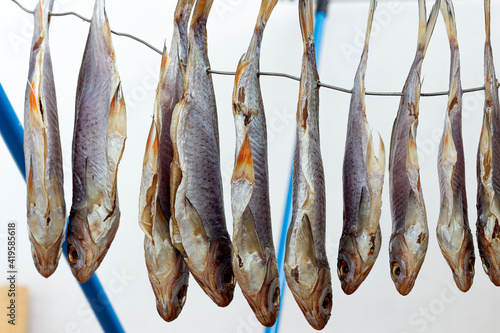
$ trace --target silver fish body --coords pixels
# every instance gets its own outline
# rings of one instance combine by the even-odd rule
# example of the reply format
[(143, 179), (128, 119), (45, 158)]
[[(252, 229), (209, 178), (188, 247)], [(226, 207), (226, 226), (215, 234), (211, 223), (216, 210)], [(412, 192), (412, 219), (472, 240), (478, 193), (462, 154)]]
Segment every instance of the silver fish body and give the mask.
[(393, 126), (389, 162), (390, 203), (392, 216), (392, 233), (389, 246), (391, 277), (399, 293), (406, 296), (412, 289), (419, 272), (427, 251), (429, 234), (425, 206), (422, 193), (416, 144), (416, 133), (418, 122), (420, 90), (421, 86), (420, 75), (422, 64), (429, 41), (433, 31), (440, 7), (440, 0), (437, 0), (433, 7), (427, 25), (426, 20), (425, 0), (419, 0), (419, 35), (416, 55), (404, 87), (396, 119)]
[(484, 54), (485, 60), (484, 64), (485, 74), (485, 101), (483, 123), (477, 157), (477, 181), (478, 185), (477, 200), (477, 222), (476, 227), (478, 247), (484, 270), (494, 284), (500, 287), (500, 202), (499, 198), (500, 192), (500, 136), (498, 132), (500, 128), (500, 108), (497, 81), (494, 67), (492, 50), (490, 40), (490, 0), (484, 0), (485, 12), (486, 38)]
[(319, 123), (319, 102), (318, 85), (319, 79), (316, 67), (313, 28), (313, 19), (312, 0), (299, 0), (299, 13), (304, 49), (297, 115), (297, 126), (293, 170), (292, 216), (286, 241), (284, 269), (287, 283), (297, 303), (311, 326), (318, 330), (324, 328), (330, 318), (333, 301), (330, 270), (325, 247), (326, 211), (326, 204), (324, 174), (320, 148)]
[(439, 147), (438, 156), (438, 170), (441, 199), (440, 213), (437, 225), (437, 238), (442, 252), (452, 271), (455, 282), (459, 289), (465, 292), (471, 287), (474, 276), (474, 264), (475, 260), (473, 238), (468, 224), (466, 190), (465, 185), (465, 166), (462, 135), (462, 97), (463, 93), (460, 78), (460, 61), (453, 5), (450, 0), (441, 1), (441, 9), (446, 25), (450, 42), (451, 56), (450, 79), (450, 90), (443, 134)]
[(235, 283), (231, 262), (232, 246), (226, 226), (223, 203), (222, 181), (220, 167), (220, 152), (217, 113), (212, 79), (207, 70), (210, 66), (207, 53), (206, 24), (213, 0), (198, 0), (194, 8), (188, 39), (189, 51), (182, 99), (176, 106), (172, 115), (171, 134), (174, 156), (171, 168), (171, 217), (170, 230), (172, 243), (183, 255), (190, 272), (209, 297), (219, 306), (226, 306), (232, 301)]
[(258, 319), (264, 325), (270, 327), (275, 324), (279, 311), (280, 301), (279, 274), (272, 234), (269, 193), (267, 154), (267, 133), (264, 109), (258, 76), (260, 57), (260, 50), (263, 32), (266, 24), (277, 0), (263, 0), (250, 46), (239, 62), (233, 92), (233, 110), (236, 132), (236, 149), (234, 170), (231, 182), (232, 211), (233, 219), (233, 270), (237, 281), (244, 295)]
[(155, 108), (155, 117), (152, 122), (144, 156), (139, 201), (139, 224), (145, 233), (144, 242), (145, 259), (150, 283), (155, 294), (158, 313), (165, 321), (172, 321), (178, 317), (185, 303), (189, 281), (189, 272), (181, 254), (172, 244), (169, 231), (170, 209), (170, 167), (173, 157), (173, 151), (170, 136), (170, 128), (172, 113), (176, 105), (181, 99), (183, 83), (181, 69), (182, 63), (186, 64), (187, 52), (187, 25), (194, 0), (179, 0), (174, 15), (174, 29), (169, 56), (165, 47), (162, 59), (160, 77), (156, 93)]
[(119, 223), (120, 214), (117, 191), (117, 172), (124, 148), (126, 137), (126, 112), (120, 80), (116, 67), (114, 50), (112, 45), (109, 26), (104, 7), (104, 0), (96, 0), (78, 81), (76, 101), (76, 112), (73, 145), (73, 201), (69, 219), (67, 243), (69, 260), (73, 274), (81, 282), (87, 281), (99, 266), (107, 252), (115, 236)]
[(377, 258), (381, 247), (381, 232), (379, 223), (381, 211), (385, 164), (385, 154), (383, 142), (380, 137), (380, 145), (378, 155), (375, 154), (371, 131), (366, 118), (364, 95), (364, 79), (367, 65), (369, 37), (377, 0), (372, 0), (371, 2), (364, 48), (356, 75), (351, 100), (343, 166), (344, 221), (343, 232), (340, 241), (338, 258), (337, 271), (343, 291), (347, 294), (352, 294), (366, 278)]
[(27, 195), (27, 214), (29, 234), (33, 259), (37, 269), (42, 276), (48, 277), (54, 272), (58, 265), (66, 230), (66, 210), (64, 198), (62, 158), (55, 88), (49, 44), (49, 12), (52, 8), (54, 0), (39, 1), (34, 13), (34, 35), (31, 49), (29, 71), (25, 97), (24, 126), (24, 150), (26, 165)]

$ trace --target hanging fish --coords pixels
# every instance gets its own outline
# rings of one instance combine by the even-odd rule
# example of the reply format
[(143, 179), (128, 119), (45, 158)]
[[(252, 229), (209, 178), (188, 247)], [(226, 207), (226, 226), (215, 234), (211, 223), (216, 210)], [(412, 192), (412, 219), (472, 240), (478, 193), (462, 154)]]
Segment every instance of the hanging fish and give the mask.
[(437, 238), (442, 252), (452, 271), (455, 282), (459, 289), (465, 292), (471, 287), (474, 275), (474, 264), (475, 260), (473, 238), (468, 224), (466, 190), (465, 185), (465, 166), (462, 135), (462, 97), (463, 93), (460, 78), (460, 61), (454, 10), (451, 0), (443, 0), (441, 4), (441, 10), (445, 22), (450, 43), (451, 55), (450, 80), (448, 103), (443, 134), (439, 147), (438, 158), (438, 173), (440, 182), (441, 204), (440, 213), (437, 228)]
[(319, 77), (317, 72), (315, 55), (312, 0), (299, 0), (299, 15), (304, 49), (297, 114), (297, 124), (295, 150), (293, 162), (293, 193), (291, 222), (287, 234), (284, 267), (287, 283), (304, 315), (312, 327), (319, 330), (324, 328), (330, 318), (333, 301), (330, 270), (325, 248), (326, 204), (324, 176), (320, 147), (318, 103), (319, 105)]
[(30, 240), (33, 260), (38, 271), (43, 277), (49, 277), (57, 268), (65, 235), (66, 223), (66, 210), (64, 198), (62, 158), (55, 88), (49, 44), (48, 32), (50, 20), (49, 13), (52, 9), (54, 0), (39, 1), (34, 11), (34, 35), (31, 49), (28, 82), (25, 95), (24, 134), (24, 150), (26, 165), (27, 193), (27, 215)]
[(149, 279), (155, 294), (158, 313), (165, 321), (171, 321), (177, 318), (185, 303), (188, 288), (189, 272), (181, 254), (172, 244), (169, 231), (170, 207), (170, 166), (173, 156), (172, 146), (170, 138), (170, 124), (173, 109), (180, 99), (183, 85), (181, 71), (181, 64), (186, 62), (187, 54), (187, 25), (194, 0), (179, 0), (174, 15), (174, 30), (169, 57), (165, 48), (163, 53), (159, 83), (157, 88), (155, 106), (155, 118), (152, 122), (144, 156), (139, 205), (139, 223), (145, 234), (144, 241), (145, 258)]
[(89, 33), (78, 80), (76, 99), (76, 112), (73, 145), (73, 201), (70, 214), (67, 240), (68, 256), (72, 271), (79, 282), (86, 282), (100, 265), (110, 246), (118, 229), (120, 214), (117, 191), (117, 170), (123, 153), (126, 137), (126, 113), (120, 79), (115, 64), (115, 53), (112, 45), (109, 25), (105, 11), (105, 0), (96, 0)]
[(280, 288), (279, 273), (273, 241), (270, 209), (267, 156), (267, 134), (264, 110), (258, 74), (259, 68), (261, 42), (265, 26), (278, 0), (262, 0), (260, 10), (253, 36), (248, 49), (239, 62), (233, 92), (233, 109), (236, 132), (236, 159), (231, 184), (231, 188), (233, 223), (233, 270), (237, 281), (244, 295), (258, 319), (264, 325), (270, 327), (275, 323), (279, 313), (280, 299)]
[(477, 180), (478, 184), (477, 205), (478, 217), (476, 226), (478, 246), (483, 268), (490, 279), (496, 286), (500, 286), (500, 203), (499, 199), (500, 191), (500, 136), (498, 132), (500, 128), (500, 108), (497, 81), (494, 67), (492, 50), (490, 42), (490, 0), (484, 0), (486, 38), (484, 54), (485, 60), (485, 101), (483, 123), (477, 157)]
[(191, 273), (209, 297), (218, 305), (222, 307), (226, 306), (232, 301), (235, 285), (235, 281), (231, 264), (232, 245), (226, 227), (223, 203), (223, 195), (220, 165), (220, 152), (216, 104), (211, 74), (206, 71), (210, 68), (207, 52), (206, 24), (213, 0), (197, 0), (191, 21), (188, 41), (189, 51), (184, 82), (184, 89), (181, 101), (177, 104), (172, 115), (171, 136), (174, 154), (170, 175), (171, 193), (171, 215), (170, 231), (173, 245), (181, 252)]
[(406, 295), (410, 292), (414, 285), (427, 251), (429, 234), (425, 207), (421, 187), (416, 143), (419, 109), (419, 103), (421, 84), (420, 73), (423, 60), (438, 16), (440, 5), (440, 0), (436, 0), (426, 25), (426, 15), (425, 0), (419, 0), (419, 26), (417, 50), (415, 58), (404, 86), (399, 108), (393, 127), (391, 141), (389, 165), (390, 198), (392, 217), (392, 233), (389, 248), (391, 277), (399, 293)]
[(385, 152), (383, 143), (380, 137), (378, 157), (375, 155), (372, 134), (366, 118), (364, 97), (365, 87), (364, 80), (367, 64), (369, 39), (377, 0), (371, 0), (364, 48), (356, 75), (354, 87), (352, 92), (343, 168), (344, 220), (343, 231), (340, 241), (337, 270), (343, 291), (347, 294), (352, 294), (365, 279), (371, 270), (378, 256), (381, 245), (381, 232), (379, 222), (381, 213), (382, 195), (385, 167)]

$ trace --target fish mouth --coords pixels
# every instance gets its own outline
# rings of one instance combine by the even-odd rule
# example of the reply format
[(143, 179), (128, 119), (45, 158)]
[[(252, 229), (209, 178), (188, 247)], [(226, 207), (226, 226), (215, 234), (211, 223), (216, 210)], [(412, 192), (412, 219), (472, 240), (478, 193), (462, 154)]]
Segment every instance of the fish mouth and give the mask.
[(337, 265), (337, 273), (341, 283), (341, 287), (345, 294), (350, 295), (356, 291), (369, 274), (373, 266), (378, 255), (380, 247), (370, 256), (367, 258), (372, 259), (370, 264), (364, 261), (358, 250), (357, 242), (353, 236), (348, 235), (341, 238), (340, 243)]
[(475, 273), (474, 267), (475, 263), (475, 258), (472, 235), (468, 230), (460, 248), (456, 253), (451, 254), (444, 250), (440, 243), (441, 251), (452, 271), (454, 280), (458, 288), (463, 292), (467, 292), (471, 288)]
[(408, 295), (411, 291), (414, 285), (419, 272), (425, 258), (425, 252), (422, 256), (418, 257), (409, 249), (405, 240), (401, 234), (396, 234), (391, 238), (389, 247), (390, 251), (389, 255), (390, 259), (390, 270), (392, 279), (398, 292), (404, 296)]
[(47, 248), (38, 243), (34, 238), (30, 231), (29, 238), (30, 236), (32, 255), (36, 268), (41, 275), (47, 278), (53, 274), (57, 267), (62, 250), (62, 245), (64, 238), (66, 232), (62, 232), (58, 239), (51, 245)]
[(80, 283), (85, 283), (90, 279), (100, 265), (108, 251), (118, 228), (119, 215), (116, 220), (112, 225), (112, 227), (105, 236), (101, 240), (102, 245), (94, 243), (90, 233), (86, 219), (82, 219), (81, 214), (77, 212), (71, 212), (67, 240), (67, 257), (73, 274)]
[(330, 269), (326, 266), (322, 266), (318, 272), (318, 278), (314, 288), (307, 298), (303, 298), (292, 289), (292, 293), (296, 301), (308, 322), (315, 330), (322, 330), (328, 322), (330, 318), (333, 305), (333, 295), (331, 281)]
[(261, 288), (256, 294), (247, 293), (241, 285), (240, 286), (243, 294), (261, 324), (267, 327), (272, 327), (275, 323), (279, 314), (280, 306), (280, 284), (278, 266), (275, 258), (274, 257), (267, 260), (266, 271), (266, 275)]
[(500, 286), (500, 237), (496, 238), (493, 238), (491, 242), (490, 242), (485, 238), (483, 230), (479, 230), (477, 234), (478, 246), (483, 268), (485, 272), (489, 277), (492, 283), (496, 286)]
[(229, 305), (233, 298), (236, 281), (234, 275), (231, 262), (232, 256), (232, 245), (228, 237), (223, 237), (218, 239), (210, 241), (210, 247), (208, 253), (207, 263), (204, 271), (200, 272), (190, 269), (190, 271), (195, 279), (209, 297), (220, 307), (225, 307)]

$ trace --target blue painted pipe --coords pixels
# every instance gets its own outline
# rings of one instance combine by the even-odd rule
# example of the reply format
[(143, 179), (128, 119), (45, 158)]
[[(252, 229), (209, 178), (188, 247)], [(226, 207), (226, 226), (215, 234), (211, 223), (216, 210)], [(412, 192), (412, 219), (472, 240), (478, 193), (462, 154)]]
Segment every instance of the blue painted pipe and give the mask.
[[(293, 164), (292, 160), (286, 203), (278, 251), (278, 263), (280, 278), (281, 302), (283, 305), (285, 286), (284, 259), (286, 239), (288, 228), (291, 222), (292, 198), (292, 186)], [(327, 15), (327, 10), (328, 0), (318, 0), (317, 9), (315, 16), (315, 29), (314, 34), (316, 61), (318, 65), (319, 63), (323, 34), (324, 25)], [(277, 333), (279, 328), (279, 323), (282, 312), (280, 308), (280, 314), (278, 317), (274, 326), (265, 328), (265, 333)]]
[[(24, 135), (23, 128), (1, 84), (0, 85), (0, 133), (25, 180), (25, 165), (23, 145), (23, 139)], [(79, 284), (88, 301), (104, 332), (115, 333), (120, 333), (125, 332), (96, 274), (95, 274), (85, 283)], [(66, 243), (63, 243), (63, 249), (64, 257), (68, 260)]]

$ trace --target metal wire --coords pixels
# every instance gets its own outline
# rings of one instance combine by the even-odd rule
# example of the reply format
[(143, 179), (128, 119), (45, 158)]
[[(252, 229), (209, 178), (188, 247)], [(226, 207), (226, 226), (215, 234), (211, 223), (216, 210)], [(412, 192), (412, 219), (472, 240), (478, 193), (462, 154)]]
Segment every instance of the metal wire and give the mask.
[[(162, 53), (160, 49), (156, 48), (147, 42), (131, 34), (111, 30), (111, 33), (132, 39), (146, 46), (161, 55)], [(300, 81), (300, 78), (289, 74), (272, 72), (259, 72), (259, 76), (268, 76), (281, 77), (298, 81)], [(403, 96), (403, 92), (376, 92), (366, 91), (364, 95), (371, 96), (382, 96), (386, 97), (397, 96)], [(320, 82), (319, 81), (317, 86), (345, 93), (351, 94), (352, 90), (337, 86)], [(50, 12), (49, 16), (75, 16), (86, 22), (90, 23), (90, 20), (75, 12), (68, 12), (54, 13)], [(423, 97), (447, 96), (450, 91), (442, 91), (438, 92), (432, 92), (426, 93), (424, 92), (420, 94)], [(230, 71), (224, 71), (208, 69), (207, 72), (212, 74), (233, 76), (237, 73)], [(463, 89), (463, 93), (467, 93), (481, 91), (485, 89), (484, 86), (472, 88)], [(11, 0), (21, 9), (27, 13), (33, 14), (34, 12), (21, 5), (17, 0)], [(497, 87), (500, 85), (497, 81)]]

